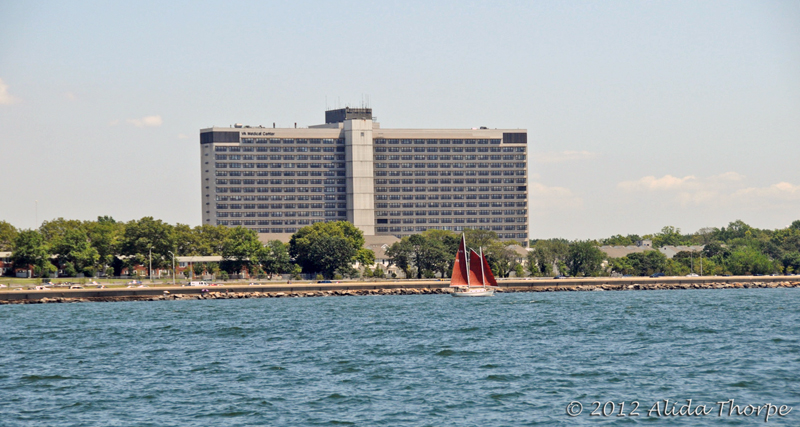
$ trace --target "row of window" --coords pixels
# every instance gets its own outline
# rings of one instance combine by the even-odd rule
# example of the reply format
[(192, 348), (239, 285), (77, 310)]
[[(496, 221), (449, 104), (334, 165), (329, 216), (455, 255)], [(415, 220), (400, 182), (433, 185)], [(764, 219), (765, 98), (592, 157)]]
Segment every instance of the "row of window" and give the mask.
[[(466, 229), (476, 228), (474, 227), (454, 226), (416, 227), (407, 226), (405, 227), (377, 227), (375, 232), (382, 233), (418, 233), (423, 232), (429, 229), (436, 229), (460, 232)], [(522, 240), (523, 242), (527, 241), (528, 235), (525, 233), (497, 233), (498, 238), (503, 239), (515, 239)], [(489, 230), (489, 227), (481, 227), (479, 228)]]
[(473, 179), (475, 178), (461, 179), (455, 179), (385, 179), (375, 179), (375, 185), (382, 185), (419, 184), (503, 184), (526, 184), (526, 178), (507, 178), (503, 179), (499, 178), (487, 179)]
[(342, 154), (340, 155), (237, 155), (215, 154), (215, 160), (253, 160), (264, 161), (268, 160), (275, 161), (288, 160), (292, 161), (296, 160), (327, 161), (333, 161), (335, 160), (344, 161), (346, 156)]
[(281, 204), (283, 203), (263, 204), (243, 204), (233, 203), (235, 204), (216, 203), (216, 209), (221, 210), (231, 209), (235, 210), (239, 210), (243, 209), (247, 210), (260, 209), (258, 210), (275, 209), (346, 209), (346, 203), (298, 203), (300, 204), (291, 203)]
[[(525, 161), (526, 155), (441, 155), (378, 155), (374, 155), (374, 161), (399, 160), (406, 161), (431, 161), (446, 160), (446, 161), (455, 160), (464, 161), (462, 160), (473, 161), (498, 161), (502, 160), (506, 161), (513, 160), (520, 160)], [(263, 158), (267, 156), (259, 156)]]
[(217, 195), (215, 199), (217, 201), (236, 201), (240, 202), (255, 201), (306, 201), (310, 200), (317, 201), (322, 200), (329, 201), (340, 200), (338, 201), (346, 200), (346, 195), (342, 194), (327, 194), (323, 195), (268, 195)]
[(494, 153), (523, 153), (527, 150), (525, 146), (514, 147), (508, 146), (506, 147), (374, 147), (374, 151), (377, 153), (389, 152), (412, 153), (435, 153), (439, 152), (444, 153), (457, 152), (461, 152), (474, 153), (472, 152), (487, 153), (489, 152)]
[[(292, 216), (285, 213), (287, 217), (325, 217), (327, 218), (336, 217), (346, 218), (346, 211), (304, 211), (302, 212), (291, 212)], [(235, 217), (281, 217), (285, 215), (271, 215), (266, 212), (216, 212), (216, 217), (220, 218)]]
[(375, 163), (374, 166), (377, 169), (383, 169), (388, 168), (397, 169), (401, 168), (406, 169), (422, 169), (426, 168), (433, 169), (440, 168), (445, 169), (449, 168), (462, 169), (474, 169), (479, 168), (484, 169), (493, 168), (516, 169), (524, 169), (525, 165), (524, 163), (464, 163), (458, 162), (456, 163)]
[(250, 169), (256, 168), (263, 169), (280, 169), (282, 168), (287, 169), (298, 168), (300, 169), (313, 168), (334, 169), (345, 168), (345, 163), (267, 163), (225, 163), (215, 162), (215, 168), (220, 169), (230, 168), (235, 169), (239, 168)]
[(216, 179), (215, 182), (218, 185), (283, 185), (281, 184), (292, 185), (296, 184), (303, 185), (345, 185), (345, 179), (335, 179), (329, 178), (324, 180), (318, 179), (269, 179), (260, 179), (256, 180), (252, 179)]
[(281, 152), (344, 152), (346, 147), (295, 147), (291, 146), (253, 147), (224, 146), (216, 145), (214, 151), (217, 152), (270, 152), (274, 153)]
[[(492, 223), (497, 224), (503, 221), (494, 221), (490, 218), (454, 218), (450, 219), (444, 218), (423, 218), (418, 220), (413, 218), (393, 218), (388, 220), (384, 219), (378, 219), (377, 222), (379, 225), (384, 224), (394, 225), (401, 224), (412, 224), (427, 223), (431, 224), (448, 223), (475, 223), (488, 224)], [(527, 230), (527, 224), (507, 224), (505, 225), (492, 225), (491, 230), (503, 230), (510, 231), (517, 230), (522, 231)]]
[(486, 200), (490, 199), (495, 200), (526, 199), (526, 194), (445, 194), (441, 195), (435, 194), (394, 194), (390, 195), (382, 194), (376, 194), (374, 199), (378, 201), (395, 200), (444, 200), (477, 199)]
[(452, 186), (443, 186), (439, 187), (375, 187), (375, 193), (394, 192), (477, 192), (522, 192), (526, 191), (527, 186)]
[(508, 208), (517, 207), (527, 207), (527, 202), (471, 202), (441, 202), (422, 202), (412, 203), (375, 203), (375, 209), (397, 209), (402, 208), (406, 209), (411, 208), (437, 208), (442, 207), (446, 208), (451, 207), (479, 207), (484, 208), (493, 207), (497, 208), (504, 207)]
[(296, 176), (345, 176), (347, 172), (343, 171), (267, 171), (225, 171), (217, 170), (215, 172), (215, 176), (221, 177), (236, 176), (268, 176), (272, 177), (289, 176), (293, 177)]
[(319, 193), (346, 193), (346, 187), (215, 187), (215, 192), (218, 193), (275, 193)]
[(464, 144), (469, 145), (474, 145), (501, 144), (501, 139), (396, 139), (376, 138), (373, 143), (377, 145), (382, 145), (386, 144), (391, 145), (410, 145), (414, 144), (419, 145), (460, 145)]
[(338, 139), (313, 139), (273, 138), (241, 138), (241, 144), (344, 144), (345, 140), (340, 138)]
[(523, 169), (519, 170), (470, 170), (464, 171), (460, 170), (452, 171), (435, 171), (427, 170), (405, 171), (375, 171), (375, 177), (396, 176), (414, 176), (418, 177), (423, 176), (502, 176), (526, 176), (526, 171)]
[(410, 210), (406, 211), (375, 211), (376, 217), (401, 216), (412, 216), (416, 217), (427, 216), (475, 216), (477, 215), (485, 217), (491, 215), (495, 216), (494, 222), (525, 222), (523, 218), (497, 218), (498, 215), (526, 215), (528, 210), (510, 210), (500, 211), (478, 210), (440, 210), (417, 211)]

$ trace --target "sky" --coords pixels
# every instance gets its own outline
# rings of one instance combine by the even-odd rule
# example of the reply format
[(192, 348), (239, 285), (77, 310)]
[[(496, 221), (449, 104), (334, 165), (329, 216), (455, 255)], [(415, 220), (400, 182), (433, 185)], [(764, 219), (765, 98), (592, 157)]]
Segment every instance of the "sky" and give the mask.
[(687, 233), (740, 220), (758, 228), (781, 229), (800, 218), (800, 1), (483, 1), (352, 1), (164, 2), (0, 1), (0, 219), (24, 230), (56, 218), (91, 220), (106, 214), (124, 222), (146, 216), (193, 226), (201, 223), (200, 128), (235, 124), (300, 127), (323, 123), (325, 108), (369, 105), (383, 128), (519, 128), (528, 130), (530, 238), (598, 239), (617, 234), (650, 234), (672, 225)]

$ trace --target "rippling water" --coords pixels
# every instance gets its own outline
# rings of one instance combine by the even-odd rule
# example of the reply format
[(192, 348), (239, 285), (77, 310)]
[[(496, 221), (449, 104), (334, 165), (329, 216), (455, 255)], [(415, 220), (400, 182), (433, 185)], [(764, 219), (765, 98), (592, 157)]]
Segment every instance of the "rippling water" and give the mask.
[[(43, 425), (140, 425), (145, 426), (274, 425), (289, 426), (334, 425), (442, 426), (453, 425), (763, 425), (765, 416), (718, 416), (716, 402), (735, 398), (735, 405), (787, 405), (794, 408), (787, 416), (770, 416), (768, 425), (800, 425), (800, 289), (742, 289), (724, 290), (532, 293), (500, 294), (492, 298), (467, 299), (438, 295), (62, 304), (0, 306), (0, 426)], [(714, 412), (701, 418), (647, 416), (653, 404), (662, 399), (713, 406)], [(639, 417), (589, 416), (594, 401), (620, 403), (640, 402)], [(564, 408), (574, 400), (585, 408), (576, 418), (568, 417)]]

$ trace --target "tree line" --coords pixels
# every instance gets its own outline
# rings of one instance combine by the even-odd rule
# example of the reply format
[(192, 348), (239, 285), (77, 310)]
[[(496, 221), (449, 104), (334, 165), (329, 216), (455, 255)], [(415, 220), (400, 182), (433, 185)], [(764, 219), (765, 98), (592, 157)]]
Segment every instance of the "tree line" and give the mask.
[[(63, 218), (43, 222), (38, 229), (19, 230), (5, 221), (0, 221), (0, 251), (10, 251), (15, 268), (27, 269), (31, 265), (35, 276), (48, 276), (58, 271), (69, 278), (81, 273), (87, 276), (94, 276), (100, 273), (110, 276), (120, 276), (124, 268), (132, 272), (136, 266), (150, 266), (154, 269), (171, 269), (175, 256), (222, 256), (220, 263), (194, 263), (193, 268), (196, 275), (206, 272), (225, 275), (241, 272), (244, 268), (252, 275), (317, 273), (329, 279), (337, 274), (355, 275), (352, 265), (358, 261), (365, 265), (374, 263), (374, 253), (364, 248), (363, 233), (347, 221), (318, 223), (303, 228), (293, 235), (288, 245), (276, 239), (262, 244), (255, 231), (241, 227), (231, 228), (223, 226), (205, 225), (193, 227), (183, 224), (172, 225), (150, 217), (121, 223), (108, 216), (103, 216), (94, 221), (67, 220)], [(6, 273), (13, 275), (14, 268)]]
[[(640, 276), (661, 273), (668, 275), (686, 275), (692, 273), (706, 275), (741, 275), (782, 273), (787, 274), (800, 273), (800, 220), (793, 222), (788, 228), (772, 230), (755, 228), (739, 220), (728, 223), (727, 227), (713, 227), (703, 228), (694, 233), (683, 234), (680, 229), (672, 226), (664, 226), (659, 233), (644, 235), (615, 235), (605, 239), (569, 242), (563, 239), (555, 239), (532, 241), (528, 259), (529, 274), (536, 276), (549, 276), (557, 273), (578, 276), (598, 276), (612, 274)], [(606, 257), (600, 246), (631, 246), (646, 240), (651, 241), (653, 249), (669, 246), (702, 246), (701, 250), (690, 250), (678, 251), (671, 259), (657, 250), (631, 253), (623, 257), (613, 258)]]
[[(152, 264), (155, 269), (171, 269), (172, 256), (222, 256), (221, 263), (194, 264), (195, 275), (205, 272), (224, 274), (237, 273), (245, 269), (251, 274), (318, 274), (324, 278), (347, 277), (385, 277), (380, 264), (374, 271), (369, 268), (375, 261), (374, 253), (364, 247), (363, 233), (347, 221), (317, 223), (301, 229), (292, 236), (288, 244), (275, 240), (262, 244), (254, 231), (240, 227), (172, 225), (150, 217), (123, 223), (105, 215), (94, 221), (67, 220), (60, 218), (45, 222), (36, 230), (19, 230), (4, 221), (0, 221), (0, 251), (11, 251), (15, 266), (33, 266), (35, 276), (48, 275), (60, 270), (69, 277), (81, 272), (90, 277), (100, 272), (118, 277), (125, 267), (130, 271), (136, 266)], [(496, 277), (555, 276), (649, 275), (660, 272), (670, 275), (700, 273), (704, 275), (794, 273), (800, 272), (800, 219), (784, 229), (769, 230), (754, 228), (739, 220), (720, 228), (704, 228), (686, 235), (678, 228), (667, 226), (657, 233), (646, 235), (615, 235), (605, 239), (569, 241), (565, 239), (530, 240), (530, 249), (522, 253), (513, 241), (501, 241), (493, 231), (464, 230), (468, 248), (482, 249)], [(429, 230), (420, 234), (404, 237), (385, 250), (389, 265), (394, 265), (408, 278), (449, 277), (461, 234), (443, 230)], [(649, 239), (654, 249), (666, 246), (703, 246), (702, 250), (678, 252), (672, 259), (655, 249), (633, 253), (617, 258), (608, 258), (599, 246), (630, 246)]]

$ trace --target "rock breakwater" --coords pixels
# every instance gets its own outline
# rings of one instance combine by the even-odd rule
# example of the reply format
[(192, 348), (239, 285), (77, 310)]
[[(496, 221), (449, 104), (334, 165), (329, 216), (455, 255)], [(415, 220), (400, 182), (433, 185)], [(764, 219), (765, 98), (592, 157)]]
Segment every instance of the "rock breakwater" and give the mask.
[[(198, 300), (268, 298), (300, 298), (346, 296), (411, 295), (446, 294), (452, 291), (447, 288), (398, 288), (394, 289), (350, 289), (315, 291), (263, 291), (241, 292), (226, 290), (205, 291), (198, 293), (165, 292), (161, 295), (94, 296), (90, 297), (49, 297), (17, 299), (0, 299), (0, 305), (9, 304), (32, 304), (55, 303), (147, 301)], [(745, 281), (743, 282), (675, 283), (594, 284), (584, 284), (529, 286), (503, 286), (497, 289), (498, 293), (527, 292), (603, 291), (675, 290), (758, 288), (800, 288), (800, 281), (769, 282)]]

